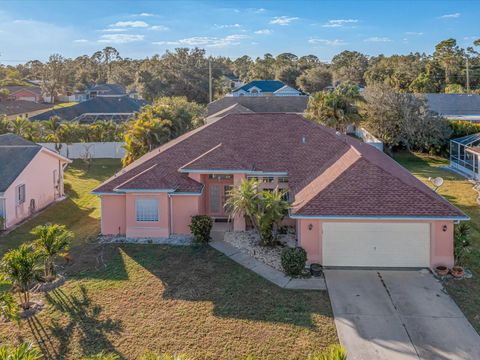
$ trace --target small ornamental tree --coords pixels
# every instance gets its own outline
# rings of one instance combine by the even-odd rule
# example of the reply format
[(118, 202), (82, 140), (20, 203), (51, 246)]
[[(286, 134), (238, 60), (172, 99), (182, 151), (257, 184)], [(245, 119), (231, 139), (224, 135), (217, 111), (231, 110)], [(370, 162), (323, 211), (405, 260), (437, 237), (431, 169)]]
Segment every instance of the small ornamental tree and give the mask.
[(54, 273), (54, 257), (58, 255), (65, 255), (70, 246), (71, 240), (73, 237), (73, 232), (67, 231), (65, 225), (53, 224), (47, 224), (36, 227), (30, 232), (38, 238), (34, 242), (34, 248), (44, 260), (44, 274), (46, 279), (51, 278)]
[(34, 282), (38, 279), (39, 271), (38, 263), (40, 256), (39, 252), (34, 251), (32, 245), (22, 244), (19, 248), (8, 251), (3, 257), (0, 266), (3, 278), (13, 284), (20, 292), (20, 300), (24, 309), (28, 309), (30, 306), (30, 289)]

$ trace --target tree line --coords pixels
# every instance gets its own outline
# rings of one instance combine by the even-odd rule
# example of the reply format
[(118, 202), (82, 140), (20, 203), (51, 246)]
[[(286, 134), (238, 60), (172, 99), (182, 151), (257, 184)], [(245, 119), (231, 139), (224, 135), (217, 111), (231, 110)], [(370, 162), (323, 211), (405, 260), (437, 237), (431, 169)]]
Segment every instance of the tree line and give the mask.
[(254, 59), (247, 55), (236, 58), (207, 56), (205, 50), (197, 48), (180, 48), (143, 59), (123, 58), (115, 48), (107, 47), (90, 55), (84, 55), (71, 59), (53, 53), (46, 62), (35, 60), (14, 66), (0, 65), (0, 87), (11, 84), (25, 84), (25, 80), (40, 80), (44, 94), (54, 97), (60, 93), (80, 91), (93, 84), (106, 83), (118, 83), (130, 90), (139, 92), (142, 97), (150, 101), (163, 96), (186, 96), (189, 101), (207, 104), (209, 91), (209, 66), (211, 64), (214, 95), (217, 99), (232, 90), (224, 77), (233, 75), (245, 82), (261, 79), (278, 79), (307, 93), (313, 93), (343, 82), (350, 82), (360, 86), (371, 86), (375, 84), (387, 84), (396, 91), (406, 93), (455, 92), (480, 91), (480, 39), (475, 40), (471, 45), (465, 48), (460, 47), (455, 39), (450, 38), (437, 43), (432, 54), (416, 53), (389, 56), (381, 55), (371, 57), (356, 51), (344, 51), (333, 57), (330, 63), (323, 62), (315, 55), (298, 56), (291, 53), (282, 53), (277, 56), (268, 53)]

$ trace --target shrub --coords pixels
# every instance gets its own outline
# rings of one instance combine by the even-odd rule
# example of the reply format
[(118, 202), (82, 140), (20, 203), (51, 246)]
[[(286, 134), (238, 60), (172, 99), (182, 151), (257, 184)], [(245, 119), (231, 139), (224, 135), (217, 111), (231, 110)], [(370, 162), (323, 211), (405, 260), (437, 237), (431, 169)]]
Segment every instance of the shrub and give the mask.
[(312, 355), (309, 356), (307, 360), (347, 360), (347, 357), (345, 349), (341, 346), (339, 345), (332, 345), (325, 351), (321, 353), (316, 353)]
[(281, 263), (285, 273), (290, 276), (297, 276), (301, 275), (305, 267), (306, 262), (307, 258), (306, 251), (300, 247), (294, 248), (286, 248), (282, 251), (281, 258)]
[(43, 358), (42, 354), (39, 349), (30, 343), (23, 343), (18, 346), (0, 345), (0, 359), (6, 359), (6, 360), (10, 359), (33, 360), (37, 360)]
[(463, 265), (465, 258), (466, 249), (470, 243), (470, 236), (471, 230), (469, 224), (463, 221), (462, 223), (455, 225), (454, 232), (454, 256), (456, 265)]
[(192, 217), (191, 223), (189, 226), (192, 233), (194, 237), (196, 242), (203, 243), (207, 243), (211, 239), (210, 234), (211, 230), (213, 226), (213, 222), (212, 218), (206, 215), (196, 215)]

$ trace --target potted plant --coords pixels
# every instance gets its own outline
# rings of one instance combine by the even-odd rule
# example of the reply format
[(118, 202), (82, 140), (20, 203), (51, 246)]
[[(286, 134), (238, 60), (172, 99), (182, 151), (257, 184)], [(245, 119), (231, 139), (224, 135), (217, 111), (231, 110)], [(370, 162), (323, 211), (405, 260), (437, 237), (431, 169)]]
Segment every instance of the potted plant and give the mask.
[(441, 277), (446, 276), (449, 272), (449, 270), (447, 266), (441, 265), (439, 265), (435, 267), (435, 271), (437, 275)]
[(453, 266), (451, 270), (450, 271), (453, 277), (458, 278), (462, 278), (464, 275), (464, 270), (462, 266)]

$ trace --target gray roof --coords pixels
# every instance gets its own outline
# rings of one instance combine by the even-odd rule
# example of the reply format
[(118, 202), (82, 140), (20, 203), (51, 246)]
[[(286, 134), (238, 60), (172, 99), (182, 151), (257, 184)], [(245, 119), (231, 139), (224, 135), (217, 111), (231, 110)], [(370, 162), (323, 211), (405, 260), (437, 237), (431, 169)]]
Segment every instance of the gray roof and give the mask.
[(8, 188), (15, 180), (41, 149), (41, 146), (32, 142), (26, 140), (14, 134), (4, 134), (0, 136), (0, 167), (1, 171), (0, 182), (0, 192), (5, 192)]
[(34, 93), (38, 95), (41, 95), (41, 88), (38, 86), (26, 86), (14, 85), (10, 85), (8, 86), (2, 87), (8, 89), (11, 94), (21, 90), (26, 90)]
[(87, 93), (88, 92), (96, 91), (99, 92), (103, 95), (124, 95), (126, 94), (125, 87), (119, 84), (97, 84), (87, 89)]
[(236, 104), (239, 104), (253, 112), (257, 112), (302, 113), (306, 110), (309, 97), (307, 96), (232, 96), (228, 96), (217, 100), (208, 104), (207, 108), (208, 112), (208, 117)]
[(119, 97), (96, 97), (90, 100), (82, 102), (72, 106), (51, 110), (32, 117), (31, 120), (47, 120), (51, 117), (56, 116), (60, 117), (60, 119), (68, 121), (75, 120), (83, 114), (104, 114), (105, 118), (113, 114), (133, 114), (141, 109), (144, 105), (148, 104), (145, 101), (133, 99), (128, 96), (123, 96)]
[(52, 104), (36, 103), (32, 101), (18, 100), (6, 100), (4, 101), (0, 101), (0, 115), (12, 115), (30, 113), (48, 109), (52, 107)]
[(449, 115), (480, 115), (480, 95), (472, 94), (430, 94), (424, 94), (431, 110), (436, 112), (439, 114), (448, 116)]

